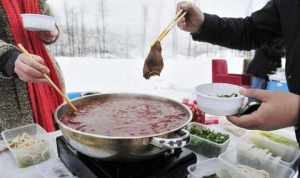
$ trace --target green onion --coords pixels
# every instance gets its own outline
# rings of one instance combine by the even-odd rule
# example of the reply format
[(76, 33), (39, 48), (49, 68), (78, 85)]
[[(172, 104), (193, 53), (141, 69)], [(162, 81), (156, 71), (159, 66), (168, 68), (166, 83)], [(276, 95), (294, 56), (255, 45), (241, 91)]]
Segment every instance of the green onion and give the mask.
[(225, 142), (229, 139), (229, 135), (220, 133), (219, 132), (215, 132), (209, 129), (203, 128), (199, 128), (195, 126), (194, 126), (190, 129), (190, 133), (193, 135), (206, 139), (219, 144), (223, 144)]

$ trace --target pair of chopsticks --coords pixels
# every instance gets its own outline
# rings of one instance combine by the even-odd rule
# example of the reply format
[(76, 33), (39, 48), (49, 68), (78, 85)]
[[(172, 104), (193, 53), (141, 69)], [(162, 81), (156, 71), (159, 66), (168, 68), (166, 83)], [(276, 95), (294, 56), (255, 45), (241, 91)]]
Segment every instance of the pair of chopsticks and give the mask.
[[(56, 91), (62, 96), (69, 105), (75, 112), (79, 112), (78, 108), (73, 104), (70, 100), (56, 85), (47, 74), (43, 74), (43, 76)], [(24, 48), (22, 44), (18, 44), (18, 46), (23, 53), (29, 57), (32, 58), (32, 55)]]
[(156, 42), (161, 42), (164, 38), (171, 30), (187, 13), (188, 12), (185, 12), (181, 9), (176, 15), (176, 16), (168, 25), (160, 34), (159, 36), (154, 42), (151, 46), (152, 48), (153, 44), (154, 46)]

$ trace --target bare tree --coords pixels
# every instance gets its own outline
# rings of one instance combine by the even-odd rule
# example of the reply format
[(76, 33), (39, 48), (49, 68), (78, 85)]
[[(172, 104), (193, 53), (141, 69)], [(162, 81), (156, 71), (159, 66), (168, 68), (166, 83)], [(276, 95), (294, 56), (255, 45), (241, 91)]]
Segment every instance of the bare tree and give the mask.
[(80, 35), (80, 28), (79, 17), (79, 13), (76, 11), (74, 11), (74, 22), (73, 20), (74, 24), (73, 26), (74, 30), (74, 56), (80, 56), (81, 54), (81, 50)]
[[(177, 28), (174, 28), (172, 32), (172, 38), (173, 36), (172, 43), (172, 51), (174, 57), (177, 53), (178, 43)], [(174, 9), (176, 9), (177, 4), (177, 0), (174, 0), (175, 4), (174, 2), (175, 6)]]
[(69, 11), (67, 18), (68, 24), (69, 25), (67, 35), (68, 33), (69, 43), (68, 45), (71, 47), (70, 54), (71, 56), (75, 56), (75, 30), (76, 26), (74, 25), (76, 25), (75, 18), (75, 13), (73, 8), (72, 7)]
[(101, 28), (102, 36), (101, 34), (102, 47), (101, 51), (103, 55), (105, 54), (107, 50), (106, 47), (106, 30), (105, 15), (105, 3), (104, 1), (106, 0), (100, 0), (99, 4), (100, 8), (99, 6), (101, 20), (101, 24), (102, 24)]
[(94, 51), (96, 55), (99, 54), (102, 56), (102, 50), (101, 35), (101, 27), (100, 20), (99, 20), (101, 15), (100, 0), (97, 7), (97, 12), (96, 17), (97, 15), (96, 22), (96, 32), (97, 38), (96, 36), (98, 43), (98, 45), (95, 45), (95, 47)]
[(68, 47), (64, 48), (66, 49), (66, 54), (69, 55), (70, 55), (70, 46), (72, 41), (71, 38), (70, 33), (71, 35), (71, 26), (69, 17), (70, 9), (69, 11), (68, 6), (66, 2), (67, 1), (64, 1), (64, 5), (65, 21), (65, 25), (67, 40), (68, 42), (67, 43)]
[(129, 30), (130, 29), (126, 28), (125, 33), (125, 44), (124, 42), (125, 46), (125, 57), (127, 58), (131, 57), (129, 56), (129, 52), (130, 48), (129, 50), (130, 45), (129, 41), (130, 39), (130, 35)]
[(87, 54), (86, 47), (86, 35), (85, 20), (84, 15), (85, 17), (85, 6), (83, 6), (85, 5), (81, 6), (80, 11), (80, 21), (81, 21), (80, 25), (81, 29), (80, 32), (80, 36), (81, 52), (81, 56), (85, 55)]
[(143, 4), (143, 15), (142, 22), (143, 26), (142, 30), (143, 28), (142, 39), (141, 52), (142, 56), (144, 56), (146, 52), (145, 50), (147, 33), (147, 28), (148, 12), (149, 10), (147, 5), (145, 4)]
[[(103, 57), (107, 50), (106, 43), (106, 31), (105, 14), (105, 0), (98, 0), (97, 11), (97, 25), (96, 30), (99, 44), (98, 46), (99, 52), (101, 56), (102, 57)], [(97, 49), (96, 51), (98, 51)]]

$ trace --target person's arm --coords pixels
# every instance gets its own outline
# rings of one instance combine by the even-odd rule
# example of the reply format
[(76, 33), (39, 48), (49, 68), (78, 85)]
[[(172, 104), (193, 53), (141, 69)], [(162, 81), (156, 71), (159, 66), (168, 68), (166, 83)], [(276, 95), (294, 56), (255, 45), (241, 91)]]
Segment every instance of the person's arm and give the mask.
[(40, 0), (40, 10), (43, 15), (54, 16), (54, 14), (48, 3), (44, 0)]
[[(55, 43), (58, 39), (60, 34), (60, 31), (58, 26), (56, 23), (56, 30), (54, 31), (43, 32), (39, 32), (39, 35), (42, 41), (46, 44), (51, 44)], [(40, 0), (40, 4), (41, 14), (50, 16), (54, 16), (54, 15), (48, 3), (44, 0)]]
[[(261, 10), (257, 11), (250, 16), (245, 18), (222, 18), (215, 15), (208, 14), (204, 14), (199, 10), (192, 10), (197, 7), (189, 5), (179, 4), (177, 9), (182, 9), (188, 12), (188, 14), (185, 19), (183, 19), (187, 22), (181, 22), (177, 25), (186, 31), (192, 32), (192, 36), (194, 40), (207, 42), (227, 47), (236, 49), (247, 50), (254, 49), (259, 47), (266, 42), (271, 41), (276, 38), (282, 37), (280, 22), (278, 11), (276, 6), (275, 1), (272, 0), (264, 7)], [(197, 12), (202, 14), (203, 18), (199, 18), (203, 21), (201, 22), (196, 22), (192, 16), (197, 14)], [(198, 25), (197, 31), (191, 30), (185, 30), (190, 29), (181, 25)], [(191, 20), (191, 22), (187, 21)]]
[(44, 64), (44, 60), (40, 57), (35, 55), (29, 56), (26, 55), (19, 52), (18, 50), (14, 45), (6, 43), (6, 42), (0, 39), (0, 78), (4, 78), (7, 79), (11, 78), (15, 76), (24, 81), (39, 82), (45, 82), (45, 79), (43, 78), (43, 74), (49, 74), (49, 70)]
[(0, 41), (0, 73), (1, 77), (5, 77), (5, 78), (9, 77), (13, 77), (14, 71), (14, 64), (16, 60), (20, 53), (14, 46), (7, 43), (1, 40)]

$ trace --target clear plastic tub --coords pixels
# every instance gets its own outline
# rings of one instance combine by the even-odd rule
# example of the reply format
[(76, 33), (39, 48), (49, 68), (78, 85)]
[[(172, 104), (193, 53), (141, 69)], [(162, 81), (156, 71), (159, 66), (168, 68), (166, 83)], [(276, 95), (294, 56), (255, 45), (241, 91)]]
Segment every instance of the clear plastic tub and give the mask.
[(219, 176), (217, 177), (224, 178), (229, 178), (227, 177), (233, 178), (237, 178), (246, 177), (241, 173), (240, 173), (236, 167), (224, 161), (217, 158), (213, 158), (215, 159), (210, 159), (190, 166), (188, 167), (189, 177), (190, 178), (202, 178), (214, 175), (215, 174)]
[[(22, 168), (37, 164), (44, 161), (48, 160), (51, 156), (52, 153), (49, 146), (49, 142), (47, 136), (47, 132), (37, 124), (32, 124), (8, 130), (2, 132), (2, 136), (5, 142), (9, 149), (12, 153), (15, 159), (18, 166)], [(23, 134), (27, 134), (32, 137), (43, 141), (42, 143), (36, 144), (31, 145), (25, 148), (11, 148), (9, 142), (18, 136), (22, 135)]]
[(293, 178), (295, 171), (290, 168), (277, 162), (273, 159), (270, 157), (263, 158), (258, 160), (253, 160), (253, 158), (248, 158), (244, 155), (241, 157), (238, 153), (237, 149), (230, 149), (220, 155), (220, 159), (233, 165), (245, 165), (259, 170), (263, 170), (269, 173), (271, 178)]
[[(226, 150), (229, 144), (230, 140), (230, 135), (229, 137), (223, 144), (219, 144), (211, 141), (207, 139), (194, 135), (191, 134), (191, 141), (189, 145), (186, 147), (196, 152), (197, 153), (209, 158), (217, 157)], [(225, 134), (223, 133), (207, 127), (207, 126), (197, 123), (192, 122), (192, 123), (189, 124), (187, 129), (189, 130), (193, 127), (195, 127), (201, 129), (207, 129), (215, 132)]]
[[(296, 169), (298, 168), (299, 160), (300, 156), (300, 152), (299, 148), (287, 149), (285, 149), (285, 147), (280, 148), (280, 145), (273, 142), (274, 141), (269, 140), (264, 137), (259, 135), (252, 131), (253, 132), (248, 132), (244, 137), (243, 135), (242, 140), (255, 145), (259, 147), (260, 148), (270, 150), (271, 153), (276, 152), (280, 152), (281, 156), (281, 157), (285, 157), (281, 160), (280, 159), (280, 163), (286, 166)], [(275, 134), (278, 135), (280, 134)]]

